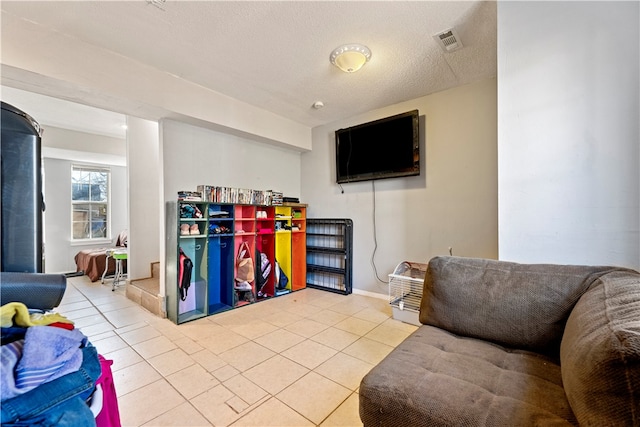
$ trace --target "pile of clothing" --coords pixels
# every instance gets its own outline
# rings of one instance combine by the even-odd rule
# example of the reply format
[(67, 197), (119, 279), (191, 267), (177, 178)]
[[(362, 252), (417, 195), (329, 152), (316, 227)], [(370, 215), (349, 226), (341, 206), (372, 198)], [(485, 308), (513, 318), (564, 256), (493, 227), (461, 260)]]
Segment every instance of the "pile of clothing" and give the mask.
[[(120, 425), (110, 366), (112, 362), (100, 356), (84, 334), (74, 327), (73, 322), (58, 313), (31, 312), (22, 302), (11, 302), (0, 307), (1, 333), (0, 406), (0, 424), (4, 426), (30, 425), (49, 426), (73, 426)], [(105, 396), (110, 396), (107, 408)]]

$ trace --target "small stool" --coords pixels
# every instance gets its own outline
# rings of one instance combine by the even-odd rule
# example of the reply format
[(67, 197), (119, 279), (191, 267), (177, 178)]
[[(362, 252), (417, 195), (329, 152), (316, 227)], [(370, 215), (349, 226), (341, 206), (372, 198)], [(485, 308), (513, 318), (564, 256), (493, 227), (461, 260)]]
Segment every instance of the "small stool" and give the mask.
[(116, 249), (107, 249), (105, 253), (106, 254), (105, 263), (105, 268), (101, 278), (101, 284), (104, 284), (106, 275), (107, 275), (109, 267), (109, 258), (111, 258), (112, 257), (115, 250)]
[(119, 287), (120, 281), (127, 275), (124, 272), (123, 264), (123, 260), (127, 260), (128, 254), (126, 250), (115, 250), (112, 252), (112, 256), (114, 259), (116, 264), (115, 267), (115, 273), (112, 285), (112, 290), (113, 292), (118, 285)]

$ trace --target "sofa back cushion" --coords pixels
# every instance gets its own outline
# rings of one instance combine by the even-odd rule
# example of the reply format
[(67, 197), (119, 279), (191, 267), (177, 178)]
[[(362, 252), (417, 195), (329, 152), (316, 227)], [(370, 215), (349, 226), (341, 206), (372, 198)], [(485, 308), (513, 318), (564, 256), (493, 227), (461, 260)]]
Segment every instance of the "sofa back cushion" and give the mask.
[(575, 303), (597, 277), (612, 268), (605, 267), (523, 264), (483, 259), (452, 257), (435, 257), (429, 261), (425, 278), (419, 318), (421, 323), (443, 328), (456, 334), (492, 341), (506, 346), (535, 351), (558, 359), (560, 342), (566, 321)]
[(587, 426), (640, 426), (640, 274), (629, 270), (612, 272), (603, 276), (580, 298), (568, 319), (561, 346), (561, 373), (567, 398), (580, 425)]

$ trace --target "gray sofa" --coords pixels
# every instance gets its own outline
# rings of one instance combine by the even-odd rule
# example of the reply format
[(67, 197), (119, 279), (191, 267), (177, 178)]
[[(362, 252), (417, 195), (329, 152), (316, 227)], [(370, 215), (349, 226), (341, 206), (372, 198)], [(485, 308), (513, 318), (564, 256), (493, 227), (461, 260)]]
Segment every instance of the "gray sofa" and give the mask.
[(553, 426), (568, 425), (599, 426), (640, 426), (640, 274), (634, 270), (612, 267), (544, 265), (529, 265), (490, 260), (453, 257), (437, 257), (429, 261), (419, 315), (422, 325), (363, 378), (360, 387), (360, 417), (365, 426)]

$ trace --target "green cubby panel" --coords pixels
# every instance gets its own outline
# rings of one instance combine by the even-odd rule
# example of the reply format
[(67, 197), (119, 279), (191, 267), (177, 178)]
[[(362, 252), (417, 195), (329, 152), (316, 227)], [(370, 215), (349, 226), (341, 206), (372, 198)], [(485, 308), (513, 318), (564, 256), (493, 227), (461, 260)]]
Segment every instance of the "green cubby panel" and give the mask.
[[(207, 289), (206, 240), (202, 239), (181, 239), (178, 254), (178, 275), (176, 284), (177, 288), (178, 306), (177, 315), (178, 323), (196, 319), (207, 315), (206, 303), (207, 295)], [(191, 275), (188, 287), (185, 288), (184, 301), (182, 295), (182, 278), (184, 274), (188, 274), (180, 264), (180, 258), (179, 254), (180, 250), (191, 260), (192, 264)]]
[(198, 319), (206, 316), (207, 314), (205, 305), (206, 297), (206, 282), (201, 280), (192, 283), (188, 291), (187, 300), (179, 302), (178, 323), (182, 323)]

